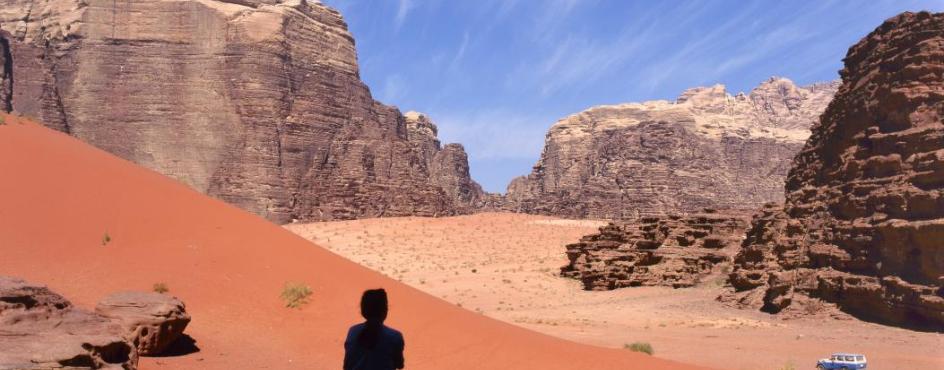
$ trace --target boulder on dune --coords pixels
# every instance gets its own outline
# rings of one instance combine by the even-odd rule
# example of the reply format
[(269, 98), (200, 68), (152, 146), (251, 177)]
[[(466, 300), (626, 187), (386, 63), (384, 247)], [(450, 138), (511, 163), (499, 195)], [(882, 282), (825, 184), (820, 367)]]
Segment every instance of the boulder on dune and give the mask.
[(93, 313), (73, 307), (69, 301), (45, 287), (12, 277), (0, 276), (0, 370), (94, 369), (133, 370), (137, 368), (137, 356), (131, 343), (123, 338), (121, 327), (114, 321)]
[(151, 292), (119, 292), (108, 296), (97, 304), (95, 311), (102, 316), (113, 319), (120, 323), (124, 330), (124, 337), (136, 346), (138, 354), (145, 356), (161, 354), (176, 340), (180, 337), (192, 318), (186, 312), (184, 303), (175, 297)]

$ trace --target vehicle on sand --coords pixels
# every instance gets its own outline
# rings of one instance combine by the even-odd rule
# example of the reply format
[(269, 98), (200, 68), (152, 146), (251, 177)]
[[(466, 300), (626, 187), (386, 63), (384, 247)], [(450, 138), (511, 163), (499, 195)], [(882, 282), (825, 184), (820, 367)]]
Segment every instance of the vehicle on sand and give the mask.
[(818, 361), (816, 368), (819, 370), (842, 370), (867, 369), (867, 360), (865, 356), (861, 354), (843, 353), (834, 353), (827, 359), (822, 359)]

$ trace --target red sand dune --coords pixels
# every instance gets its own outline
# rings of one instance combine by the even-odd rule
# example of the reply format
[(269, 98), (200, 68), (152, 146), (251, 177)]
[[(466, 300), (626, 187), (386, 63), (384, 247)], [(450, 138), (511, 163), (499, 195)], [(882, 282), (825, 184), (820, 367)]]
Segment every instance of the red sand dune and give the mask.
[[(579, 344), (536, 333), (466, 311), (350, 262), (257, 217), (197, 193), (172, 180), (112, 156), (61, 133), (7, 117), (7, 125), (0, 125), (0, 273), (18, 276), (47, 285), (87, 309), (107, 293), (127, 289), (148, 290), (154, 283), (165, 282), (172, 293), (185, 301), (194, 320), (187, 330), (201, 351), (178, 357), (142, 358), (141, 369), (324, 369), (340, 368), (343, 337), (348, 326), (359, 321), (358, 297), (365, 288), (385, 287), (390, 295), (391, 311), (388, 323), (404, 332), (407, 345), (407, 369), (689, 369), (697, 368), (619, 349), (606, 349)], [(285, 282), (303, 282), (314, 288), (310, 303), (301, 309), (286, 309), (279, 297)], [(112, 241), (103, 246), (102, 239), (107, 232)]]

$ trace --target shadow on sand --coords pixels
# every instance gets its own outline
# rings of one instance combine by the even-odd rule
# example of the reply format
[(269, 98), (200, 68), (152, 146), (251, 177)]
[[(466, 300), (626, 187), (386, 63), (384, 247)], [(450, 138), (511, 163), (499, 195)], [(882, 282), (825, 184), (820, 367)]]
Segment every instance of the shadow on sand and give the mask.
[(186, 334), (182, 334), (179, 338), (174, 341), (162, 354), (153, 357), (173, 357), (189, 355), (200, 351), (200, 348), (196, 344), (196, 342), (193, 338)]

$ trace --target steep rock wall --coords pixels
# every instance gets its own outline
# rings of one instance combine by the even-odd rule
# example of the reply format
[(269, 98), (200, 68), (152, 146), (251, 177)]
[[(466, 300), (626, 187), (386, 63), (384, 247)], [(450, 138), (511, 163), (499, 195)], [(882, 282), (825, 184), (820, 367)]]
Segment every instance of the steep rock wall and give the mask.
[(438, 185), (456, 178), (471, 184), (467, 173), (431, 173), (439, 147), (416, 147), (406, 120), (396, 108), (377, 103), (359, 77), (354, 41), (339, 13), (317, 2), (302, 0), (149, 0), (127, 1), (95, 0), (0, 0), (0, 36), (4, 67), (0, 87), (1, 108), (37, 118), (48, 125), (112, 153), (182, 181), (196, 189), (277, 222), (405, 215), (446, 215), (456, 213), (467, 200), (449, 198), (456, 191)]
[(890, 19), (849, 49), (842, 72), (842, 85), (794, 163), (786, 183), (786, 200), (783, 207), (769, 206), (755, 219), (730, 278), (733, 290), (720, 299), (774, 313), (802, 313), (810, 310), (810, 302), (824, 301), (834, 303), (844, 311), (868, 320), (923, 329), (944, 329), (944, 13), (921, 13), (905, 13)]

